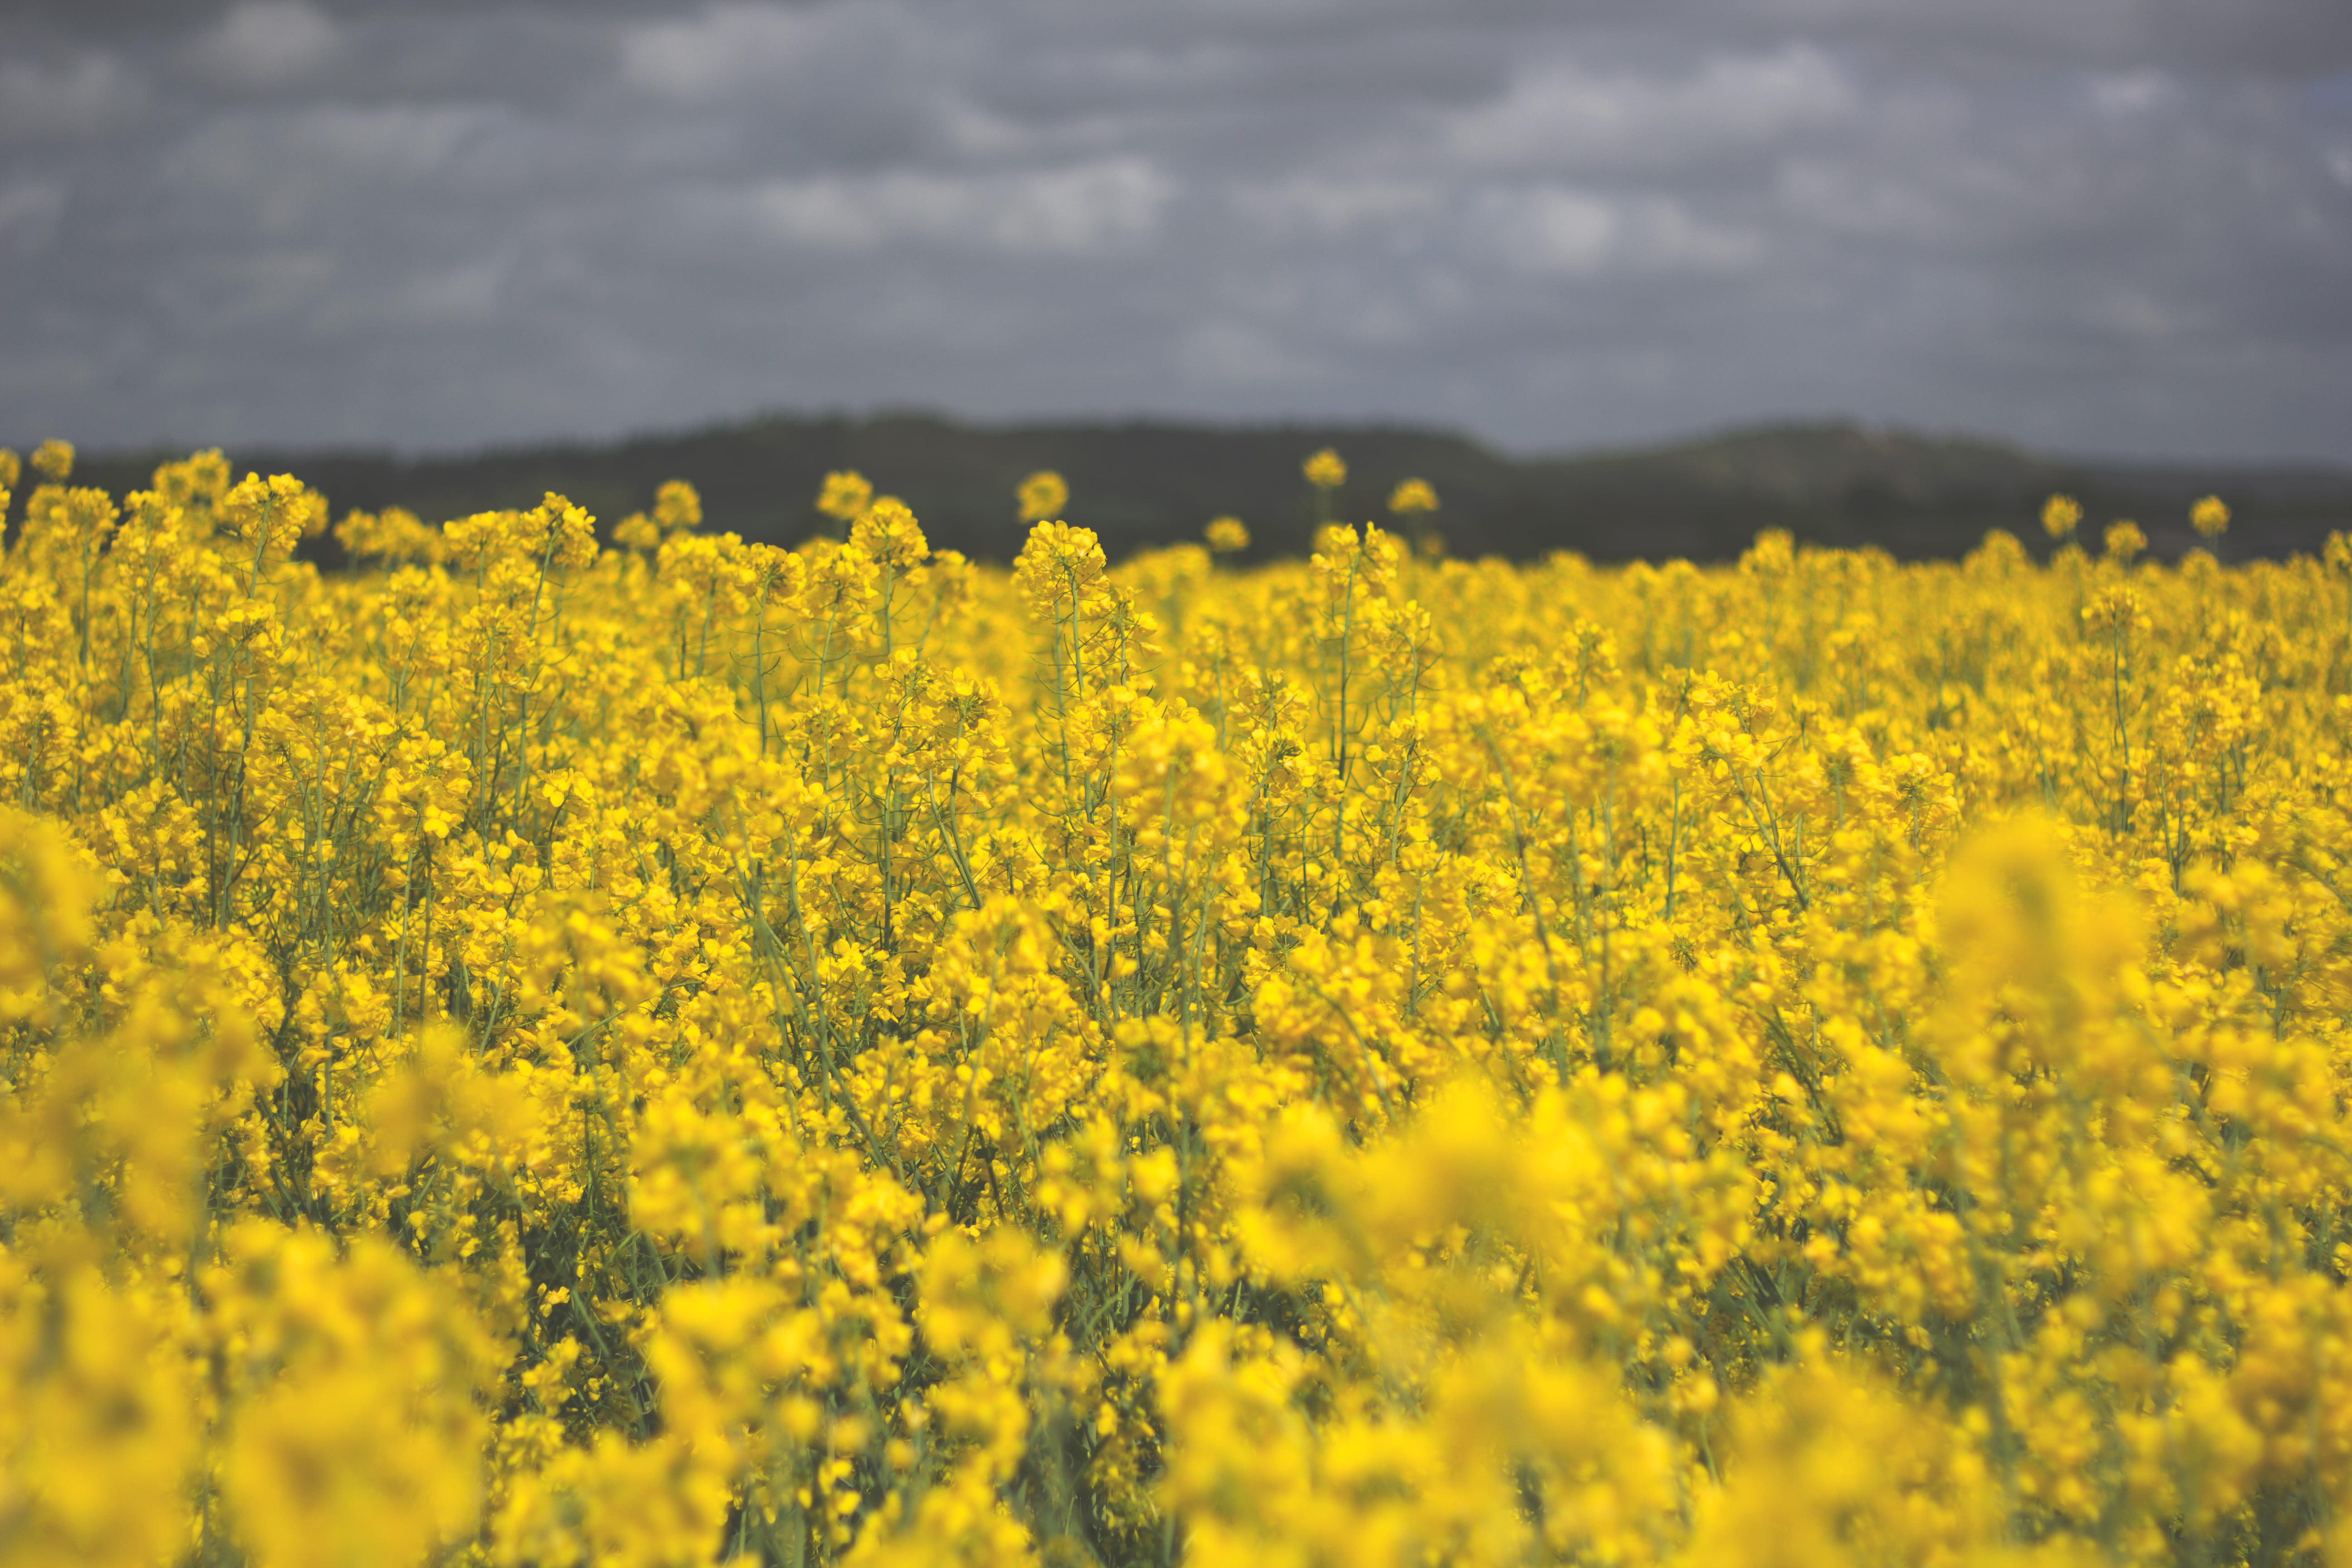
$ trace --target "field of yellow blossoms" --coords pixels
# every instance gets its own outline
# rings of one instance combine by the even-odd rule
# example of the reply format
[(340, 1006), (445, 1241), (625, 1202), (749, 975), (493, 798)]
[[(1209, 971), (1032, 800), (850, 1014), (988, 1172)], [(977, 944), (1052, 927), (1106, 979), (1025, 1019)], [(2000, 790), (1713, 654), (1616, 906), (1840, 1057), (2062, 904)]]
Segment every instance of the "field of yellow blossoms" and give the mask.
[(931, 550), (907, 508), (840, 474), (821, 498), (837, 533), (788, 552), (705, 532), (689, 488), (604, 531), (565, 500), (426, 527), (397, 510), (335, 525), (358, 571), (325, 574), (289, 552), (331, 521), (316, 493), (198, 455), (124, 498), (78, 487), (56, 443), (17, 469), (0, 583), (0, 1558), (12, 1564), (1129, 1563), (1766, 1565), (2352, 1563), (2352, 542), (2286, 563), (2147, 563), (2139, 530), (2049, 508), (2050, 560), (1996, 532), (1963, 563), (1911, 565), (1763, 536), (1735, 566), (1464, 563), (1415, 549), (1436, 497), (1402, 489), (1396, 528), (1327, 526), (1311, 559), (1244, 570), (1201, 546), (1108, 563), (1051, 475), (1024, 488), (1034, 532), (1009, 573)]

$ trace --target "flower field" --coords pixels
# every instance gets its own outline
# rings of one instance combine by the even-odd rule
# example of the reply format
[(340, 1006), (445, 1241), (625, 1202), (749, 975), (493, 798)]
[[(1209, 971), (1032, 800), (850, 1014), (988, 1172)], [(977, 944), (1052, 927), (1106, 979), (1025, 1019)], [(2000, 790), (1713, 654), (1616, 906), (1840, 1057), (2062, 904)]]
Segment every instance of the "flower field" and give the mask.
[(1311, 559), (1245, 569), (1190, 545), (1108, 564), (1051, 475), (1023, 488), (1030, 542), (1009, 572), (931, 551), (908, 509), (839, 474), (821, 499), (839, 534), (789, 552), (705, 532), (689, 488), (604, 530), (565, 500), (427, 527), (399, 511), (341, 521), (347, 574), (289, 558), (331, 521), (315, 493), (196, 456), (127, 498), (79, 488), (54, 443), (18, 473), (0, 586), (0, 1557), (17, 1564), (1277, 1563), (2352, 1563), (2352, 542), (2291, 563), (2145, 562), (2139, 531), (2051, 507), (2049, 560), (1997, 533), (1963, 563), (1911, 564), (1763, 536), (1736, 566), (1462, 563), (1433, 548), (1434, 494), (1400, 490), (1397, 528), (1327, 526)]

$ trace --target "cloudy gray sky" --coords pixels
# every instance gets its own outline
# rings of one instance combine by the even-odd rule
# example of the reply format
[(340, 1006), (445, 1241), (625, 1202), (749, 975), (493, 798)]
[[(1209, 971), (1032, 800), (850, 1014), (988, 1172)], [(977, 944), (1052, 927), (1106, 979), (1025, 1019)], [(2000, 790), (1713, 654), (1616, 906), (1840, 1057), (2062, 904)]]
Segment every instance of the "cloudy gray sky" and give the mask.
[(762, 410), (927, 406), (970, 416), (1382, 416), (1458, 426), (1516, 449), (1578, 448), (1776, 416), (1836, 414), (2113, 453), (2352, 458), (2352, 4), (2333, 0), (825, 0), (698, 5), (328, 0), (0, 2), (0, 435), (87, 442), (363, 443), (421, 448), (667, 427)]

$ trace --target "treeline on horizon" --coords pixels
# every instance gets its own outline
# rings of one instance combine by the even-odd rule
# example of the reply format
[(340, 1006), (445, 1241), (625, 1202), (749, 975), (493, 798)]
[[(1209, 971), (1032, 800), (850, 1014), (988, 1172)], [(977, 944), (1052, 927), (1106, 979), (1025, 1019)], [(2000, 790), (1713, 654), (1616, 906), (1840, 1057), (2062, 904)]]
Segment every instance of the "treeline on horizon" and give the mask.
[[(604, 529), (648, 505), (661, 482), (683, 478), (701, 493), (706, 528), (771, 544), (795, 545), (824, 526), (813, 503), (827, 471), (854, 468), (913, 508), (932, 542), (982, 560), (1010, 561), (1025, 535), (1013, 496), (1023, 476), (1045, 468), (1063, 473), (1072, 489), (1066, 521), (1095, 530), (1111, 556), (1198, 537), (1211, 517), (1235, 514), (1253, 531), (1252, 558), (1303, 553), (1318, 515), (1300, 460), (1327, 446), (1346, 458), (1349, 478), (1333, 499), (1337, 521), (1388, 522), (1385, 498), (1409, 476), (1430, 481), (1442, 500), (1435, 526), (1452, 554), (1529, 560), (1569, 550), (1598, 561), (1734, 558), (1765, 528), (1827, 547), (1878, 546), (1900, 559), (1956, 558), (2000, 527), (2041, 550), (2040, 503), (2061, 490), (2084, 502), (2087, 537), (2120, 518), (2139, 522), (2158, 556), (2174, 557), (2198, 542), (2187, 517), (2196, 497), (2219, 492), (2235, 515), (2219, 552), (2237, 560), (2318, 551), (2332, 529), (2352, 528), (2352, 468), (2065, 460), (1998, 444), (1826, 423), (1766, 426), (1653, 447), (1561, 458), (1511, 458), (1456, 434), (1410, 427), (1349, 425), (1231, 427), (1159, 422), (981, 426), (914, 413), (867, 416), (778, 417), (599, 444), (548, 444), (412, 458), (379, 452), (238, 449), (226, 454), (238, 471), (292, 472), (326, 494), (335, 516), (402, 506), (427, 522), (536, 504), (551, 489), (588, 509)], [(155, 464), (185, 452), (85, 453), (73, 479), (121, 493), (147, 487)], [(320, 542), (322, 564), (336, 563), (332, 541)]]

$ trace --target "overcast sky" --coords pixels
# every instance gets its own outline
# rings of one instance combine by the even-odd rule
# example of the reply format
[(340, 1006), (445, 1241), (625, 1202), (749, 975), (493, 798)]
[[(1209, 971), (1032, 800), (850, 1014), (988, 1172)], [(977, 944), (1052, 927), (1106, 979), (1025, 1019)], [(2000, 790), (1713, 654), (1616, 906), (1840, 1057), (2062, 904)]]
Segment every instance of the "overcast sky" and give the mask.
[(1380, 416), (1458, 426), (1517, 450), (1580, 448), (1781, 416), (1843, 415), (2087, 452), (2352, 459), (2352, 0), (840, 0), (711, 5), (0, 0), (0, 437), (125, 443), (353, 443), (421, 449), (678, 426), (759, 411), (922, 406), (969, 416)]

